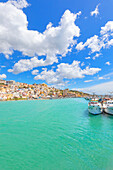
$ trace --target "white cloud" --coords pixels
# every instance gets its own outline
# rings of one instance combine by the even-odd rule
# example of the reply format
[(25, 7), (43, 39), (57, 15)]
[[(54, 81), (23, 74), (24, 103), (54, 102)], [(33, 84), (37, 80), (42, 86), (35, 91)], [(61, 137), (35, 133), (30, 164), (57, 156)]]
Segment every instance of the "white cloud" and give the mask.
[(91, 53), (98, 52), (100, 51), (102, 47), (105, 47), (105, 45), (102, 39), (101, 41), (97, 35), (93, 35), (95, 36), (88, 38), (86, 42), (83, 44), (83, 42), (81, 42), (78, 44), (77, 44), (76, 48), (78, 51), (82, 50), (86, 47), (90, 49), (91, 49)]
[(95, 51), (100, 51), (101, 48), (105, 46), (104, 45), (103, 41), (100, 41), (97, 35), (94, 35), (94, 36), (88, 39), (87, 40), (85, 44), (84, 45), (89, 47), (87, 48), (90, 48), (92, 53), (97, 52)]
[(56, 73), (52, 70), (47, 71), (47, 69), (41, 72), (42, 73), (37, 75), (37, 77), (36, 75), (34, 79), (36, 80), (40, 80), (38, 79), (43, 80), (44, 80), (49, 84), (58, 84), (62, 82), (63, 81), (59, 81), (57, 75), (56, 77)]
[(83, 43), (84, 42), (79, 42), (81, 43), (77, 44), (76, 49), (79, 51), (83, 50), (85, 46)]
[(91, 14), (91, 16), (95, 15), (95, 16), (99, 15), (99, 8), (98, 8), (100, 4), (98, 4), (93, 12), (92, 10), (90, 14)]
[(82, 61), (81, 66), (84, 66), (86, 64), (83, 62)]
[[(81, 42), (77, 44), (76, 49), (79, 51), (83, 50), (84, 48), (85, 50), (85, 47), (89, 48), (91, 51), (91, 53), (97, 52), (101, 52), (99, 51), (103, 48), (110, 48), (108, 47), (113, 46), (113, 39), (110, 37), (113, 37), (113, 21), (109, 21), (104, 25), (106, 26), (102, 27), (101, 26), (100, 35), (101, 36), (95, 35), (94, 36), (87, 39), (85, 43)], [(99, 54), (98, 54), (92, 59), (96, 59), (94, 58), (99, 56)]]
[(101, 28), (101, 32), (100, 30), (101, 35), (104, 35), (108, 33), (109, 32), (113, 32), (113, 21), (108, 21), (103, 28), (102, 26)]
[(100, 77), (98, 76), (99, 81), (100, 80), (102, 80), (105, 79), (103, 80), (110, 79), (112, 76), (113, 78), (113, 72), (106, 74)]
[[(79, 51), (83, 50), (84, 48), (85, 50), (85, 47), (89, 48), (91, 51), (91, 53), (97, 52), (101, 52), (99, 51), (103, 48), (110, 48), (108, 47), (113, 46), (113, 37), (112, 39), (113, 35), (113, 21), (109, 21), (104, 25), (106, 26), (101, 27), (100, 34), (100, 36), (94, 35), (94, 36), (87, 39), (85, 43), (81, 42), (77, 44), (76, 49)], [(96, 56), (92, 59), (96, 59), (94, 58), (99, 56)], [(97, 55), (99, 55), (98, 53)]]
[(108, 93), (113, 92), (113, 81), (109, 81), (111, 82), (102, 83), (97, 85), (95, 85), (87, 88), (77, 89), (84, 92), (91, 93), (95, 92), (97, 94), (103, 94), (101, 95), (110, 94)]
[(0, 79), (6, 79), (7, 76), (5, 74), (1, 74), (0, 77)]
[(99, 81), (100, 80), (106, 79), (103, 77), (98, 77)]
[[(46, 64), (47, 66), (46, 62), (51, 64), (58, 61), (57, 56), (57, 55), (64, 56), (70, 51), (75, 44), (76, 42), (75, 38), (80, 36), (80, 30), (78, 26), (76, 26), (75, 21), (77, 17), (82, 13), (80, 12), (76, 14), (72, 13), (68, 10), (66, 10), (61, 18), (59, 23), (57, 27), (52, 26), (52, 23), (49, 23), (46, 28), (46, 29), (43, 33), (37, 32), (39, 31), (28, 30), (28, 24), (27, 17), (23, 11), (22, 9), (19, 9), (27, 6), (25, 0), (20, 0), (18, 1), (9, 1), (5, 3), (0, 2), (0, 43), (1, 41), (0, 48), (0, 53), (2, 53), (6, 56), (10, 55), (16, 50), (20, 52), (22, 52), (23, 55), (31, 57), (44, 56), (42, 55), (46, 56), (46, 58), (42, 63), (42, 59), (37, 61), (40, 62), (40, 66), (43, 62), (45, 66)], [(25, 64), (25, 61), (28, 62), (32, 62), (31, 59), (29, 60), (20, 60), (19, 62), (15, 64), (13, 69), (12, 70), (13, 73), (17, 73), (13, 70), (17, 70), (15, 67), (19, 68), (20, 63), (24, 63), (21, 67), (21, 68), (20, 72), (18, 68), (18, 73), (26, 70), (27, 71), (26, 67), (22, 69), (27, 63)], [(19, 7), (14, 4), (16, 4), (20, 5)], [(30, 69), (29, 67), (28, 70)]]
[(92, 80), (85, 80), (84, 82), (86, 83), (94, 81)]
[(5, 68), (7, 66), (1, 66), (1, 68)]
[(11, 4), (20, 9), (25, 8), (29, 5), (28, 4), (26, 0), (9, 0), (8, 3)]
[(85, 59), (90, 59), (92, 57), (85, 57)]
[(57, 63), (58, 61), (56, 57), (54, 56), (50, 56), (52, 57), (45, 59), (47, 60), (40, 59), (39, 61), (38, 57), (33, 57), (30, 59), (24, 59), (20, 60), (16, 63), (15, 64), (13, 68), (14, 69), (9, 69), (8, 72), (14, 72), (12, 73), (16, 74), (27, 71), (32, 70), (32, 69), (40, 66), (44, 66), (51, 65), (55, 62)]
[(98, 77), (99, 80), (104, 80), (109, 79), (111, 78), (106, 76), (108, 75), (105, 75), (101, 77)]
[(79, 65), (80, 65), (80, 62), (74, 60), (72, 64), (64, 63), (59, 64), (57, 67), (56, 72), (52, 70), (47, 71), (47, 69), (43, 69), (45, 70), (41, 72), (41, 73), (34, 77), (35, 80), (40, 80), (38, 79), (44, 80), (49, 84), (58, 84), (65, 83), (64, 79), (71, 79), (82, 78), (86, 75), (93, 75), (97, 73), (102, 70), (99, 68), (92, 68), (86, 67), (86, 68), (82, 70)]
[(107, 47), (113, 46), (113, 39), (112, 39), (107, 42)]
[(94, 60), (100, 56), (101, 54), (102, 53), (97, 53), (95, 54), (97, 55), (93, 56), (93, 60)]
[(111, 63), (109, 61), (104, 64), (108, 65), (111, 65)]
[(9, 59), (9, 55), (6, 54), (5, 57), (7, 59)]
[(108, 47), (113, 46), (113, 37), (112, 39), (113, 35), (113, 21), (108, 21), (103, 28), (102, 26), (101, 29), (100, 33), (103, 38), (103, 39), (105, 42), (106, 48), (110, 48)]
[(32, 73), (32, 75), (37, 75), (39, 71), (40, 70), (33, 70)]

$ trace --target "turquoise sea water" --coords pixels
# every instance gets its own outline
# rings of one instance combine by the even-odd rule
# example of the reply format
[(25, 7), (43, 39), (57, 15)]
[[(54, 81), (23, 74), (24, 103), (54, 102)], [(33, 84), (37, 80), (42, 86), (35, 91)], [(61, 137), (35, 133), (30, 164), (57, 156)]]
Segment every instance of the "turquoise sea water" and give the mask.
[(80, 169), (87, 170), (101, 170), (99, 169), (108, 170), (113, 169), (113, 117), (108, 115), (102, 115), (94, 116), (89, 114), (87, 110), (87, 102), (83, 99), (60, 99), (56, 100), (50, 100), (28, 101), (18, 101), (0, 102), (0, 170), (39, 170), (76, 170)]

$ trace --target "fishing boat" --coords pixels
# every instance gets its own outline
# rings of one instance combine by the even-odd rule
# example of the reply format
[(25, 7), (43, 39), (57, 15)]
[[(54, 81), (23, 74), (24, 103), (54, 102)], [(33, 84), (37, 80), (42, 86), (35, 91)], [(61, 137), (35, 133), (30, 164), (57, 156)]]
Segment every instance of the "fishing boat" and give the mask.
[(102, 113), (103, 112), (103, 108), (101, 102), (100, 103), (98, 99), (92, 99), (88, 104), (88, 109), (89, 113), (94, 114), (92, 115), (97, 115)]
[(103, 108), (105, 113), (113, 115), (113, 100), (106, 100), (108, 101), (103, 101)]

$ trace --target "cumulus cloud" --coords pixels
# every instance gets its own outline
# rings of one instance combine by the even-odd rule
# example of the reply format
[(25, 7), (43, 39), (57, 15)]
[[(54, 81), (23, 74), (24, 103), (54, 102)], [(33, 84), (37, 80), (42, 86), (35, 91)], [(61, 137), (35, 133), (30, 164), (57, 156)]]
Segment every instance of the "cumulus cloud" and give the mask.
[(95, 15), (95, 16), (99, 15), (99, 5), (101, 4), (98, 4), (93, 12), (92, 10), (90, 14), (91, 14), (91, 16)]
[(97, 53), (95, 54), (97, 55), (93, 56), (93, 60), (94, 60), (100, 56), (101, 54), (102, 53)]
[(9, 55), (6, 54), (5, 57), (7, 59), (9, 59)]
[(37, 75), (39, 71), (40, 70), (33, 70), (32, 73), (32, 75)]
[(109, 61), (104, 64), (108, 65), (111, 65), (111, 63)]
[[(96, 35), (93, 36), (87, 39), (85, 43), (81, 42), (78, 43), (76, 47), (77, 50), (80, 51), (85, 49), (86, 47), (90, 49), (90, 53), (100, 52), (102, 48), (110, 48), (108, 47), (113, 46), (113, 37), (112, 39), (113, 35), (113, 21), (109, 21), (104, 25), (106, 26), (101, 27), (100, 34), (100, 36)], [(92, 59), (95, 59), (95, 57), (99, 57), (99, 54), (96, 55), (98, 56), (96, 56)]]
[(101, 28), (101, 32), (100, 30), (101, 35), (105, 35), (107, 33), (108, 35), (109, 32), (113, 32), (113, 21), (108, 21), (103, 28), (102, 26)]
[(83, 43), (84, 42), (79, 42), (81, 43), (77, 44), (76, 49), (79, 51), (83, 50), (85, 46)]
[[(59, 24), (55, 27), (50, 23), (47, 25), (46, 30), (42, 33), (28, 29), (28, 24), (27, 17), (21, 8), (26, 7), (27, 7), (28, 3), (24, 0), (20, 0), (16, 1), (15, 0), (11, 0), (5, 3), (0, 2), (0, 43), (1, 41), (0, 48), (0, 53), (3, 53), (6, 57), (10, 55), (16, 50), (20, 52), (22, 52), (23, 55), (31, 57), (46, 56), (46, 59), (42, 61), (37, 59), (39, 65), (47, 65), (47, 63), (51, 64), (58, 61), (57, 56), (59, 55), (63, 57), (64, 56), (70, 51), (75, 44), (76, 42), (75, 38), (80, 36), (80, 30), (78, 26), (76, 26), (75, 21), (77, 17), (82, 13), (80, 12), (76, 14), (72, 13), (68, 10), (66, 10), (60, 20)], [(28, 62), (32, 64), (32, 60), (30, 59), (28, 60), (21, 60), (13, 66), (15, 68), (8, 70), (13, 72), (14, 73), (18, 73), (20, 72), (27, 71), (26, 67), (27, 63), (24, 62)], [(20, 68), (19, 67), (21, 63), (22, 64), (24, 65), (21, 65), (21, 69), (16, 72), (14, 71), (18, 69), (16, 67)], [(29, 66), (28, 70), (33, 67)], [(23, 66), (23, 71), (22, 69)]]
[(108, 94), (111, 92), (113, 92), (113, 81), (108, 82), (104, 83), (103, 83), (96, 85), (86, 88), (78, 89), (79, 90), (87, 93), (91, 93), (92, 94), (94, 92), (99, 95), (103, 95)]
[(13, 72), (15, 74), (19, 74), (19, 73), (31, 70), (34, 68), (41, 66), (43, 66), (52, 65), (55, 61), (57, 64), (58, 60), (57, 57), (53, 56), (50, 56), (52, 57), (45, 59), (47, 60), (40, 59), (39, 61), (38, 57), (33, 57), (30, 59), (22, 59), (20, 60), (16, 63), (15, 64), (13, 68), (14, 69), (8, 69), (8, 72)]
[(107, 46), (108, 47), (113, 46), (113, 39), (112, 39), (108, 41)]
[(0, 74), (0, 79), (6, 79), (7, 76), (4, 74)]
[(86, 75), (93, 75), (97, 73), (102, 70), (99, 68), (92, 68), (86, 67), (85, 69), (81, 69), (80, 66), (80, 62), (74, 60), (72, 64), (64, 63), (60, 63), (62, 64), (57, 65), (57, 67), (56, 71), (44, 69), (45, 70), (40, 73), (41, 74), (36, 74), (38, 75), (33, 78), (36, 80), (44, 80), (49, 84), (55, 84), (59, 85), (57, 84), (65, 83), (64, 79), (71, 79), (82, 78)]
[(11, 4), (20, 9), (25, 8), (29, 5), (28, 4), (26, 0), (9, 0), (8, 3)]
[(83, 42), (81, 42), (78, 44), (77, 44), (76, 48), (78, 51), (82, 50), (86, 47), (90, 49), (91, 49), (91, 53), (98, 52), (102, 49), (101, 48), (105, 46), (104, 42), (103, 41), (102, 39), (101, 41), (97, 35), (95, 35), (92, 37), (87, 39), (87, 40), (83, 45)]

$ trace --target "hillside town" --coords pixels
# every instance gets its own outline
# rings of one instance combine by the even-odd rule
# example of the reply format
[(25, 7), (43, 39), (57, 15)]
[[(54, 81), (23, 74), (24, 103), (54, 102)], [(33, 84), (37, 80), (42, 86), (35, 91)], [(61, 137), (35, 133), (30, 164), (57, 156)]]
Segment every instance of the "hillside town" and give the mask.
[(55, 87), (47, 87), (49, 86), (44, 83), (42, 84), (31, 84), (16, 82), (13, 80), (5, 81), (7, 80), (0, 80), (0, 101), (15, 100), (26, 100), (43, 99), (53, 99), (69, 97), (84, 97), (88, 94), (81, 93), (83, 92), (74, 91), (67, 89), (63, 90), (54, 88)]

